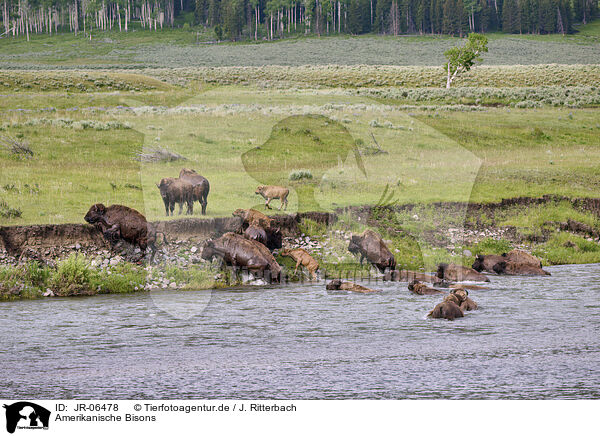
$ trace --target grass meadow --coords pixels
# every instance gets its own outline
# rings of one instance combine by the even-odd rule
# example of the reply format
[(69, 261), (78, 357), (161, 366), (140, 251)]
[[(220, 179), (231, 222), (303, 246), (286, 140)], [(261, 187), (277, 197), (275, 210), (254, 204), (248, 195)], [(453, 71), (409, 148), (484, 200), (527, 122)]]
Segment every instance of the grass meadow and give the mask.
[[(0, 148), (0, 197), (10, 208), (22, 211), (21, 216), (2, 217), (3, 225), (78, 222), (94, 202), (120, 203), (144, 210), (150, 219), (166, 219), (156, 184), (162, 177), (177, 175), (182, 167), (193, 167), (211, 181), (208, 216), (228, 216), (235, 208), (257, 206), (261, 200), (253, 191), (258, 184), (275, 182), (291, 187), (289, 211), (315, 209), (329, 210), (348, 205), (377, 204), (387, 187), (388, 201), (408, 202), (467, 201), (488, 202), (521, 195), (537, 196), (548, 194), (588, 197), (597, 197), (600, 184), (600, 122), (597, 109), (544, 106), (540, 108), (465, 106), (466, 110), (444, 110), (444, 105), (407, 110), (391, 101), (348, 93), (346, 88), (318, 89), (266, 89), (256, 85), (194, 84), (187, 88), (165, 84), (170, 90), (83, 92), (17, 92), (2, 103), (0, 135), (27, 142), (35, 155), (25, 159)], [(182, 155), (186, 160), (171, 162), (139, 162), (138, 152), (162, 147)], [(250, 169), (242, 156), (258, 147), (266, 147)], [(327, 123), (340, 129), (329, 136), (310, 116), (317, 114)], [(315, 173), (312, 179), (289, 180), (291, 173), (305, 169)], [(299, 201), (297, 193), (311, 191), (314, 202)], [(305, 147), (313, 152), (298, 157), (294, 152)], [(320, 149), (332, 151), (327, 157), (313, 151)], [(276, 146), (269, 147), (276, 136)]]

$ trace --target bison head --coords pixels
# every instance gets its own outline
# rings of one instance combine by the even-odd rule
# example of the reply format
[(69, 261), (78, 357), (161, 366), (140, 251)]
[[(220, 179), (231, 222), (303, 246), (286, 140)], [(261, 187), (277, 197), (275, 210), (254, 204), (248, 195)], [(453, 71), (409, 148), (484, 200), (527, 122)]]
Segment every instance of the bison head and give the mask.
[(481, 272), (484, 268), (484, 256), (482, 255), (477, 255), (475, 260), (473, 264), (472, 263), (472, 268), (478, 272)]
[(169, 187), (171, 184), (175, 179), (173, 178), (164, 178), (162, 179), (161, 179), (160, 183), (156, 185), (160, 191), (161, 196), (163, 199), (167, 199), (169, 195)]
[(326, 289), (329, 290), (339, 290), (342, 284), (342, 280), (340, 279), (335, 279), (326, 285)]
[(352, 235), (351, 240), (349, 244), (348, 249), (351, 253), (356, 254), (360, 253), (361, 244), (361, 237), (358, 235)]
[(502, 261), (497, 263), (493, 266), (493, 269), (496, 274), (504, 274), (507, 266), (507, 262), (506, 261)]
[(261, 185), (257, 187), (255, 191), (255, 194), (258, 195), (262, 194), (265, 191), (263, 190), (267, 187), (265, 185)]
[(246, 210), (242, 209), (237, 209), (231, 214), (234, 216), (236, 216), (244, 218), (245, 214), (246, 214)]
[(437, 276), (438, 278), (443, 279), (445, 275), (445, 270), (447, 269), (448, 265), (447, 263), (441, 263), (438, 265)]
[(103, 204), (99, 203), (93, 205), (89, 210), (83, 219), (88, 223), (93, 224), (99, 222), (105, 214), (106, 208)]
[(453, 289), (450, 293), (456, 296), (461, 303), (465, 301), (467, 301), (466, 300), (468, 296), (468, 291), (464, 290), (466, 289), (459, 288), (457, 289)]
[(214, 240), (210, 239), (207, 239), (203, 244), (201, 248), (201, 255), (202, 259), (206, 260), (211, 261), (216, 254), (214, 243)]

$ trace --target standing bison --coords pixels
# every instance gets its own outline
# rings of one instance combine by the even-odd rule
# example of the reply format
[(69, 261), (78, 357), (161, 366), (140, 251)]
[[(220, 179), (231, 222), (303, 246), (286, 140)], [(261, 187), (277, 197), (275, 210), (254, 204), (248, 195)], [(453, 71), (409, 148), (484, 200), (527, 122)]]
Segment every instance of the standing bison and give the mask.
[(192, 193), (192, 202), (197, 201), (201, 204), (202, 210), (202, 215), (206, 215), (207, 199), (210, 189), (210, 185), (208, 180), (204, 177), (198, 174), (195, 170), (191, 169), (184, 168), (180, 171), (179, 178), (192, 184), (193, 188)]
[(387, 270), (385, 269), (394, 270), (396, 266), (396, 262), (394, 257), (380, 236), (374, 231), (368, 229), (359, 235), (353, 235), (349, 244), (348, 249), (352, 254), (360, 254), (360, 261), (361, 265), (365, 257), (371, 264), (376, 266), (382, 273)]
[(169, 212), (172, 216), (176, 202), (179, 206), (179, 214), (181, 216), (183, 204), (187, 204), (187, 214), (193, 214), (193, 199), (192, 195), (193, 185), (190, 183), (184, 180), (173, 178), (163, 178), (157, 186), (159, 190), (165, 206), (166, 215), (169, 216)]
[(154, 257), (155, 251), (156, 232), (152, 226), (141, 213), (134, 209), (121, 205), (112, 205), (107, 207), (100, 203), (93, 205), (84, 217), (85, 221), (98, 227), (102, 232), (105, 238), (112, 243), (114, 243), (121, 239), (141, 249), (144, 254), (149, 246), (152, 250), (151, 261)]
[(212, 260), (214, 257), (221, 258), (225, 264), (233, 267), (236, 272), (239, 267), (244, 268), (255, 274), (263, 274), (268, 281), (280, 282), (281, 267), (267, 248), (262, 244), (256, 241), (247, 239), (241, 235), (229, 232), (219, 238), (214, 240), (210, 239), (203, 244), (201, 256), (206, 260)]

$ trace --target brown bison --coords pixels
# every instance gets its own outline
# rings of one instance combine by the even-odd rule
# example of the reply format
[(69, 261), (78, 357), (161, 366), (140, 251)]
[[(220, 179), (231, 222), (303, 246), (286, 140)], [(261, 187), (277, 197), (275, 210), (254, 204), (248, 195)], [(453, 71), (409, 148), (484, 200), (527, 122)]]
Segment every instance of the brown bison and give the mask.
[(503, 261), (494, 265), (494, 270), (497, 274), (514, 275), (550, 275), (550, 273), (537, 266), (521, 263), (509, 261)]
[(237, 209), (231, 214), (234, 216), (238, 216), (242, 218), (243, 224), (251, 226), (255, 226), (264, 228), (271, 227), (274, 220), (266, 215), (254, 209)]
[(474, 310), (478, 309), (478, 305), (468, 296), (468, 291), (462, 288), (455, 288), (450, 293), (457, 296), (461, 302), (459, 306), (463, 312), (468, 311)]
[(502, 255), (507, 262), (511, 262), (530, 265), (535, 267), (542, 268), (542, 264), (540, 260), (534, 256), (522, 250), (515, 249), (511, 251)]
[(305, 267), (311, 276), (313, 280), (317, 279), (316, 272), (319, 268), (318, 262), (305, 250), (301, 248), (295, 249), (285, 249), (278, 253), (282, 256), (288, 256), (292, 258), (296, 263), (294, 271), (295, 275), (300, 265)]
[(474, 261), (473, 268), (478, 271), (484, 270), (488, 272), (493, 272), (497, 274), (518, 275), (549, 275), (551, 274), (542, 269), (540, 260), (524, 251), (515, 249), (500, 256), (496, 255), (478, 255)]
[(179, 215), (181, 215), (184, 202), (187, 206), (187, 214), (193, 214), (193, 201), (192, 194), (193, 186), (187, 181), (175, 178), (163, 178), (157, 186), (159, 190), (164, 203), (166, 214), (168, 216), (173, 214), (176, 202), (179, 206)]
[(443, 279), (450, 281), (465, 281), (488, 282), (490, 281), (489, 278), (471, 268), (466, 267), (459, 265), (453, 264), (439, 263), (437, 274), (438, 278)]
[(197, 201), (201, 204), (202, 210), (202, 215), (206, 215), (207, 199), (210, 189), (210, 184), (208, 180), (204, 177), (198, 174), (195, 170), (191, 169), (184, 168), (180, 171), (179, 178), (188, 182), (193, 185), (192, 197), (192, 202)]
[(93, 205), (84, 217), (85, 221), (98, 227), (102, 232), (106, 239), (113, 243), (121, 239), (133, 245), (138, 246), (144, 254), (146, 250), (149, 246), (152, 250), (151, 261), (154, 257), (155, 251), (156, 231), (143, 215), (136, 210), (122, 205), (112, 205), (107, 207), (100, 203)]
[(361, 293), (368, 293), (379, 292), (377, 291), (352, 282), (345, 282), (340, 279), (335, 279), (326, 285), (326, 290), (340, 290)]
[(367, 228), (361, 235), (353, 235), (349, 244), (348, 249), (352, 254), (360, 254), (360, 261), (361, 265), (365, 257), (371, 264), (376, 266), (382, 273), (389, 269), (390, 270), (394, 270), (396, 266), (396, 262), (394, 257), (380, 236), (375, 232)]
[(244, 229), (244, 236), (250, 239), (256, 240), (262, 243), (271, 250), (282, 248), (282, 237), (281, 230), (272, 225), (274, 220), (265, 215), (260, 212), (253, 209), (238, 209), (233, 212), (233, 216), (237, 216), (241, 217), (243, 221), (242, 225), (242, 229)]
[(267, 242), (267, 235), (265, 230), (261, 227), (251, 225), (245, 229), (243, 234), (245, 238), (250, 240), (254, 240), (261, 243), (266, 246)]
[(265, 209), (271, 209), (269, 203), (274, 199), (280, 199), (281, 203), (279, 209), (280, 211), (284, 205), (284, 210), (288, 209), (287, 208), (288, 202), (287, 198), (289, 194), (289, 189), (281, 186), (269, 186), (261, 185), (256, 188), (255, 194), (260, 195), (266, 200), (265, 205)]
[(477, 255), (473, 264), (472, 263), (472, 267), (475, 271), (480, 272), (484, 271), (489, 272), (494, 272), (494, 267), (497, 263), (507, 260), (503, 256), (497, 255)]
[(269, 281), (278, 282), (280, 279), (281, 267), (267, 248), (262, 244), (256, 241), (247, 239), (240, 235), (230, 232), (228, 232), (216, 240), (210, 239), (203, 243), (201, 257), (206, 260), (211, 260), (215, 257), (222, 259), (225, 264), (233, 267), (236, 272), (239, 267), (246, 269), (255, 274), (262, 274)]
[(428, 315), (428, 317), (433, 318), (443, 318), (451, 321), (457, 318), (464, 317), (464, 314), (460, 306), (464, 301), (461, 295), (450, 294), (445, 297), (443, 301), (437, 305), (435, 307)]
[(408, 286), (409, 291), (418, 295), (430, 295), (443, 294), (443, 292), (439, 290), (429, 287), (423, 283), (415, 280), (409, 283)]
[(386, 281), (403, 281), (410, 282), (414, 281), (425, 282), (435, 284), (442, 286), (447, 285), (443, 280), (434, 275), (424, 273), (415, 271), (407, 270), (391, 270), (386, 272), (383, 279)]

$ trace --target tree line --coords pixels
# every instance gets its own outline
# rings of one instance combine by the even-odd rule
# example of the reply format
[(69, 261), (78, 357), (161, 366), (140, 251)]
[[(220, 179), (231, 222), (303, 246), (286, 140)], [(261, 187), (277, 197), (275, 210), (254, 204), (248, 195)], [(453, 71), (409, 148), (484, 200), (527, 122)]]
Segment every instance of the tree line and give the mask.
[(471, 32), (503, 31), (510, 33), (544, 34), (573, 32), (573, 22), (587, 23), (598, 15), (598, 0), (0, 0), (2, 24), (0, 36), (13, 36), (71, 31), (75, 33), (117, 29), (127, 33), (133, 24), (145, 29), (155, 30), (174, 26), (179, 17), (185, 17), (187, 23), (214, 27), (217, 39), (238, 40), (244, 38), (273, 40), (296, 34), (314, 34), (319, 35), (376, 33), (390, 35), (413, 34), (441, 34), (462, 36)]

